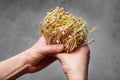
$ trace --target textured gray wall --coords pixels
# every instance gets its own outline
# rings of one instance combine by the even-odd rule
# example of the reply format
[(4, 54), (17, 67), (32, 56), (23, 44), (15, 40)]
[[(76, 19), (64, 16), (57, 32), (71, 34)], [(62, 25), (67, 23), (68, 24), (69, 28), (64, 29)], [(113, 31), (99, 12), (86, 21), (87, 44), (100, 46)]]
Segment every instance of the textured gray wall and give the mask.
[[(100, 29), (89, 35), (89, 39), (93, 37), (96, 41), (94, 43), (90, 45), (91, 51), (91, 57), (89, 71), (89, 80), (120, 80), (120, 42), (119, 44), (120, 38), (120, 0), (0, 0), (0, 61), (1, 61), (19, 53), (20, 52), (28, 48), (34, 44), (39, 38), (39, 30), (38, 25), (39, 27), (39, 22), (43, 19), (46, 14), (46, 12), (53, 8), (53, 9), (57, 6), (63, 7), (68, 11), (75, 15), (76, 16), (85, 18), (90, 26), (90, 27), (96, 25), (97, 23), (100, 28)], [(56, 62), (51, 65), (45, 69), (37, 73), (33, 74), (29, 74), (25, 75), (18, 79), (19, 80), (66, 80), (59, 63), (60, 62)]]

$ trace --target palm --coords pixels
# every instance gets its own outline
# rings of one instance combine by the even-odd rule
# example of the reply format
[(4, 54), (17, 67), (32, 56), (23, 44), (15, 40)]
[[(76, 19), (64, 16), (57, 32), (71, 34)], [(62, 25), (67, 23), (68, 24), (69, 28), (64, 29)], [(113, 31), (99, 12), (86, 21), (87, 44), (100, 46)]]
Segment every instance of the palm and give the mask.
[(76, 69), (80, 68), (78, 69), (82, 68), (86, 68), (88, 66), (89, 60), (89, 48), (87, 46), (83, 46), (85, 47), (82, 47), (71, 53), (64, 53), (56, 54), (56, 56), (60, 61), (62, 65), (64, 71), (66, 74), (68, 70), (69, 71), (72, 69), (76, 70)]

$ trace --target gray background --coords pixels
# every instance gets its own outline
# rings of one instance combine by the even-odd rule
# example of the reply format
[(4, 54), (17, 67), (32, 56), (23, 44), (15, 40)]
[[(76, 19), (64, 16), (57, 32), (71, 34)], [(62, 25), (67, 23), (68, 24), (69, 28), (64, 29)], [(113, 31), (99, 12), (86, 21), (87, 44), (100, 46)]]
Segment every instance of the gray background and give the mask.
[[(52, 8), (54, 9), (56, 6), (63, 7), (68, 11), (74, 15), (80, 17), (82, 17), (86, 19), (89, 25), (89, 29), (90, 27), (98, 24), (98, 25), (100, 29), (90, 34), (88, 39), (94, 38), (95, 42), (94, 43), (90, 45), (91, 51), (91, 57), (89, 71), (89, 80), (120, 80), (120, 47), (119, 43), (120, 39), (120, 0), (0, 0), (0, 61), (4, 60), (21, 52), (33, 45), (39, 38), (39, 23), (45, 16), (47, 11), (48, 11)], [(17, 80), (66, 80), (65, 76), (62, 70), (58, 61), (41, 71), (34, 74), (28, 74), (21, 77)]]

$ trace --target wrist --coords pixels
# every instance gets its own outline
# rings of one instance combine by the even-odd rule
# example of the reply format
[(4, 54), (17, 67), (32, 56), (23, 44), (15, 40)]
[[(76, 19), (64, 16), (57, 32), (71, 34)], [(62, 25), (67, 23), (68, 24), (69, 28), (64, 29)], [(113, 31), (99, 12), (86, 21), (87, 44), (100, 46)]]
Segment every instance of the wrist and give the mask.
[(25, 51), (20, 54), (21, 55), (23, 56), (23, 59), (22, 59), (25, 65), (28, 65), (28, 68), (30, 66), (34, 66), (35, 65), (40, 61), (40, 57), (43, 57), (40, 55), (38, 55), (37, 51), (34, 51), (34, 49), (30, 49), (32, 48), (29, 49)]
[(69, 79), (67, 80), (87, 80), (88, 71), (87, 70), (75, 69), (71, 69), (66, 73), (66, 77)]
[(23, 52), (17, 55), (17, 56), (21, 61), (24, 66), (27, 66), (27, 68), (31, 65), (30, 61), (30, 57), (32, 52), (29, 50), (27, 50)]
[(26, 60), (27, 62), (26, 57), (25, 53), (26, 53), (27, 52), (23, 52), (19, 54), (13, 57), (15, 57), (15, 61), (16, 59), (18, 64), (17, 65), (19, 64), (19, 67), (18, 70), (19, 68), (18, 72), (20, 69), (20, 73), (25, 74), (27, 73), (27, 70), (29, 66), (29, 64), (27, 64)]
[(0, 70), (1, 74), (0, 72), (0, 80), (12, 80), (18, 78), (18, 77), (23, 75), (23, 74), (27, 73), (27, 67), (28, 67), (24, 62), (24, 58), (23, 54), (19, 54), (6, 60), (1, 62), (0, 67), (1, 67)]

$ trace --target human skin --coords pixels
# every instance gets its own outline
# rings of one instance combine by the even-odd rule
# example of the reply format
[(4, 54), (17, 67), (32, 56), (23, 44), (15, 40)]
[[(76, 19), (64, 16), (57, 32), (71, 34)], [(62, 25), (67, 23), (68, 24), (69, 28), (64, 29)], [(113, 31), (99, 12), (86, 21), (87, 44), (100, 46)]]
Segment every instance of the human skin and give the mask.
[(44, 37), (41, 37), (33, 46), (25, 51), (21, 52), (21, 53), (8, 59), (1, 62), (0, 63), (0, 80), (14, 80), (23, 75), (24, 74), (29, 73), (33, 73), (39, 71), (47, 66), (56, 60), (56, 58), (48, 55), (53, 55), (63, 51), (64, 48), (63, 45), (59, 44), (58, 46), (58, 44), (54, 45), (46, 45), (46, 41), (45, 41)]
[(32, 47), (24, 51), (19, 54), (1, 62), (0, 63), (0, 80), (14, 80), (23, 75), (29, 73), (33, 73), (39, 71), (47, 66), (56, 60), (56, 58), (60, 60), (63, 69), (65, 73), (68, 80), (87, 80), (88, 67), (89, 59), (89, 48), (86, 46), (82, 47), (75, 51), (69, 54), (67, 53), (63, 53), (64, 47), (62, 44), (51, 45), (47, 45), (44, 37), (41, 37)]
[(56, 54), (56, 56), (59, 60), (60, 61), (64, 72), (68, 80), (87, 80), (88, 74), (88, 70), (90, 55), (90, 51), (88, 46), (87, 45), (80, 48), (69, 54), (67, 53), (62, 53)]

